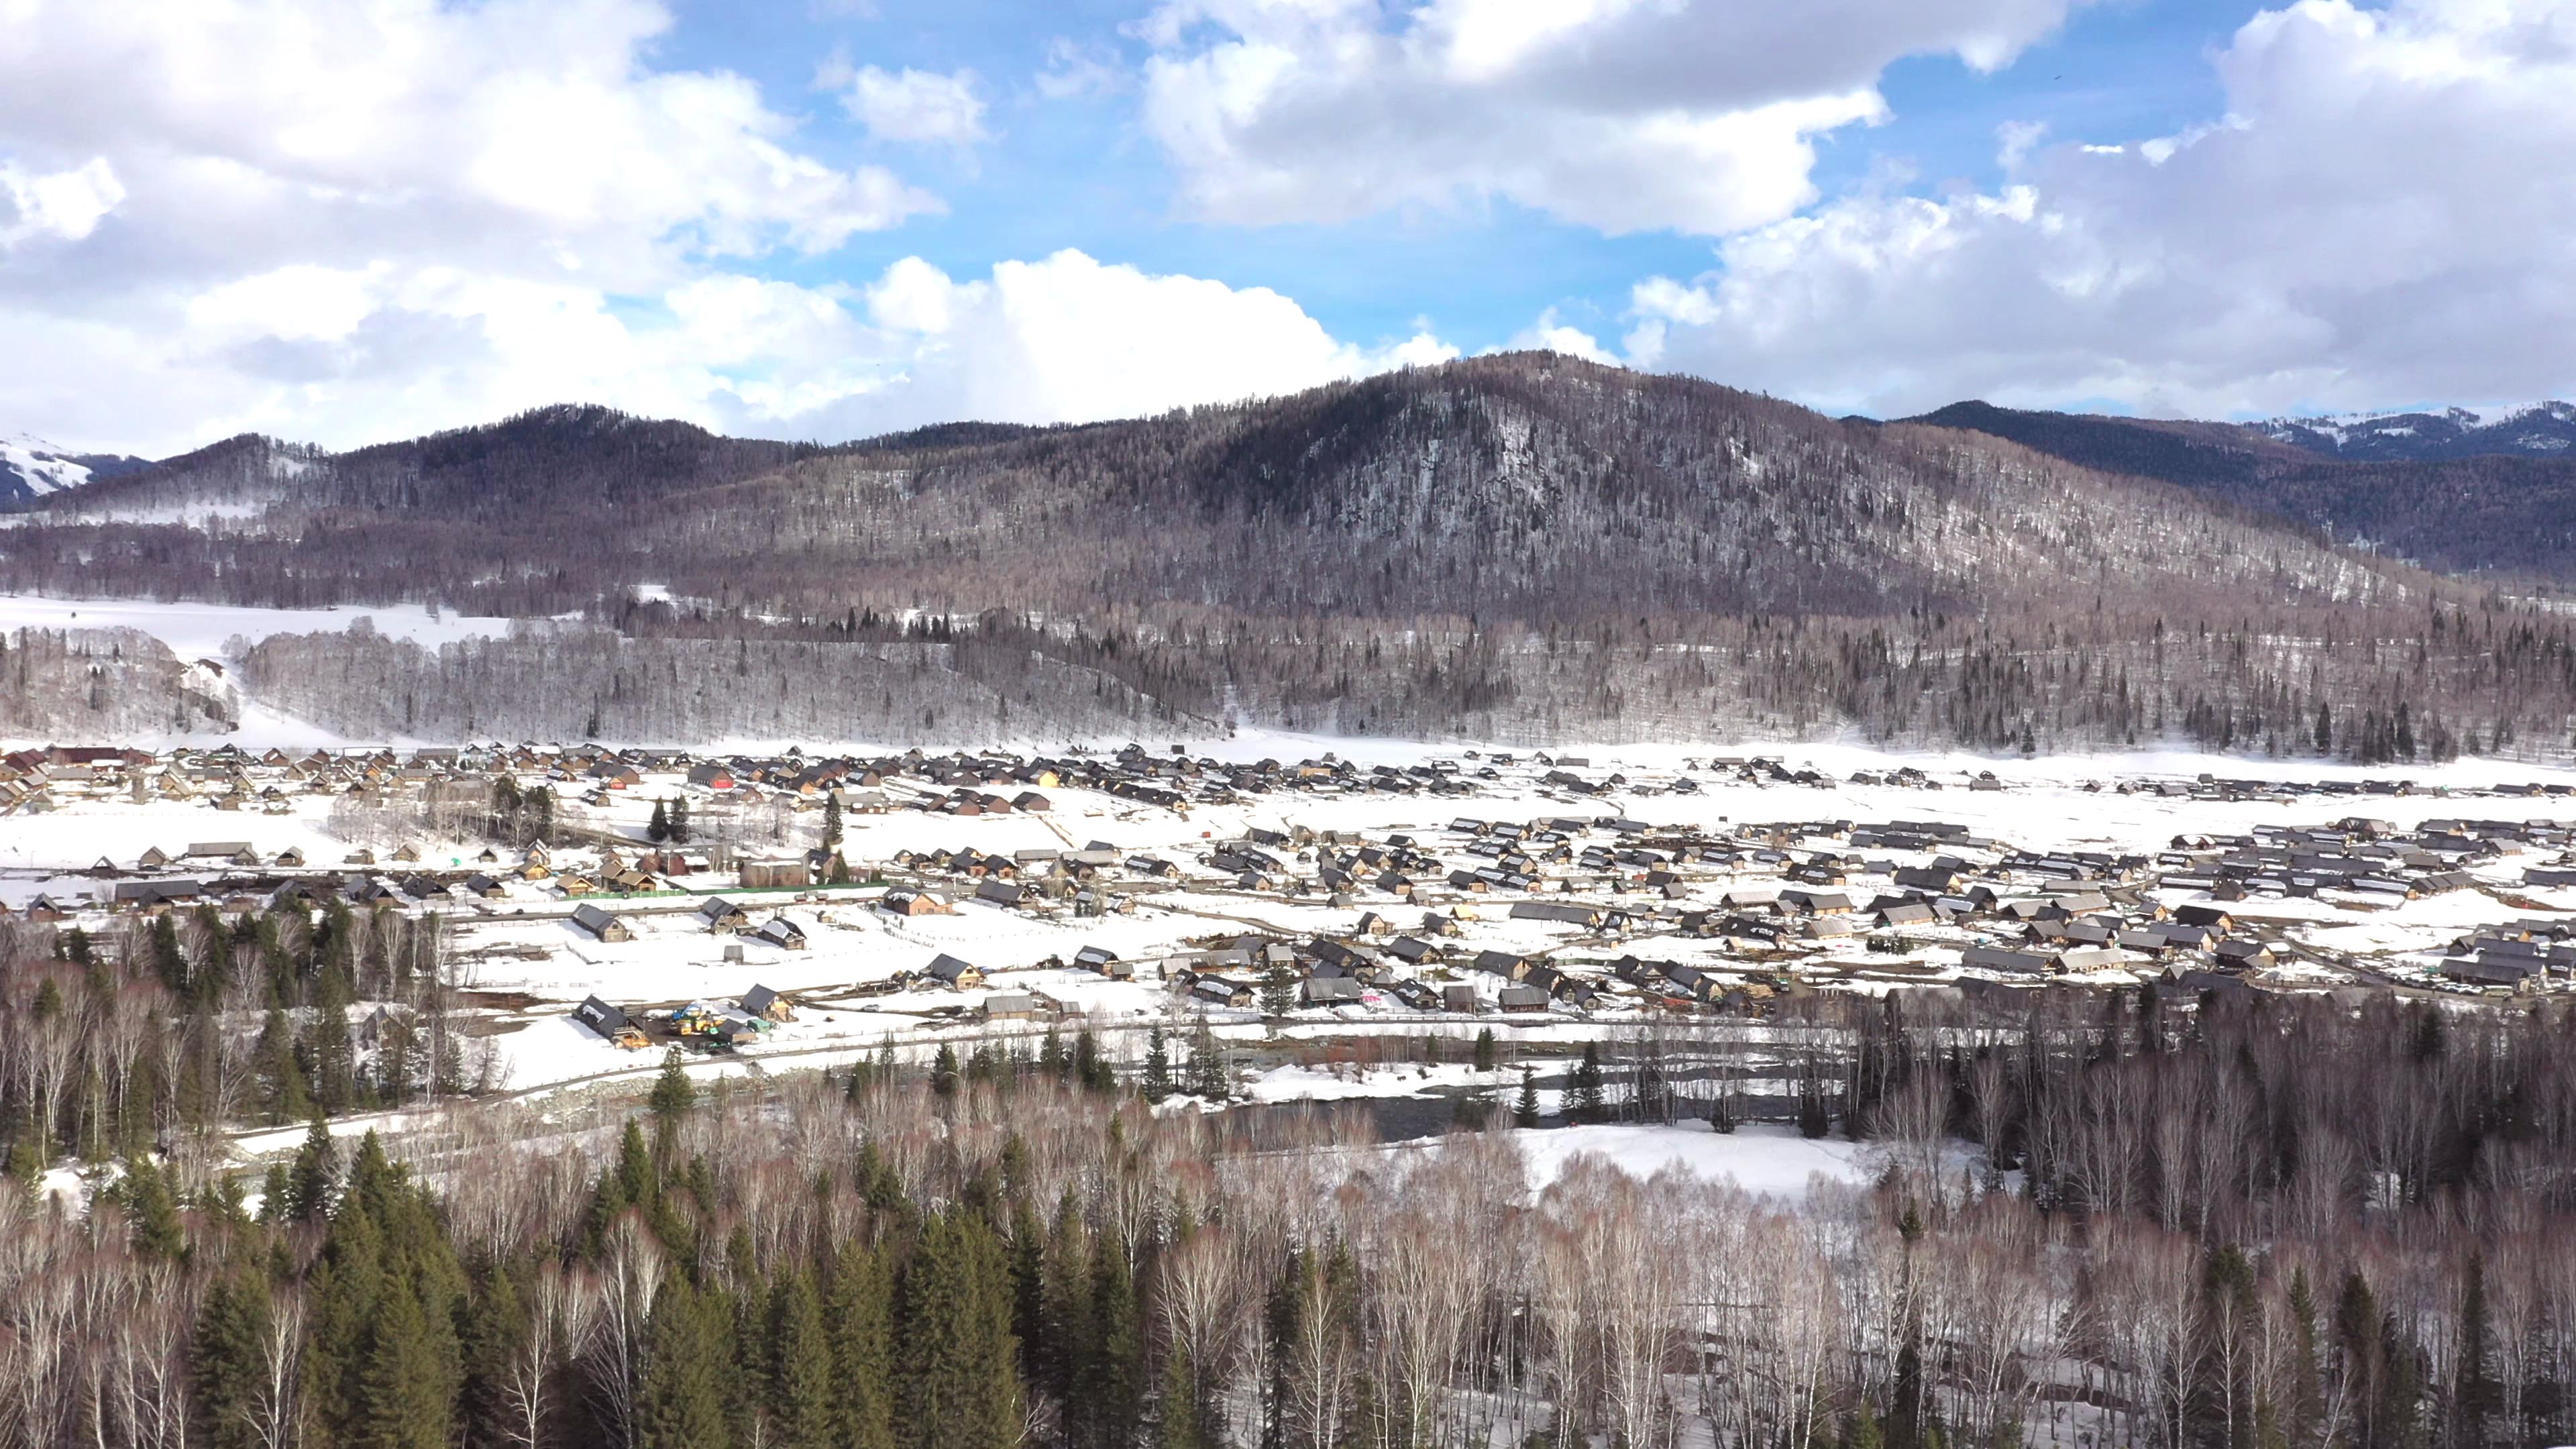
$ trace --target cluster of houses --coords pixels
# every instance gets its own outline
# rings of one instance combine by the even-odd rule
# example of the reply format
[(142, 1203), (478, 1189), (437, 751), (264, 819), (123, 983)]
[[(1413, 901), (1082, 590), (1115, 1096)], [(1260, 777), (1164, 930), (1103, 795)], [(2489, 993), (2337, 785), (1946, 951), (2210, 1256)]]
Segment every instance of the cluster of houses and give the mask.
[[(2255, 984), (2303, 956), (2264, 901), (2339, 892), (2366, 905), (2474, 888), (2471, 866), (2524, 850), (2567, 848), (2569, 828), (2548, 822), (2435, 818), (2410, 831), (2359, 816), (2314, 829), (2264, 827), (2240, 836), (2179, 836), (2162, 853), (2030, 852), (1981, 837), (1953, 821), (1793, 821), (1739, 826), (1719, 836), (1652, 826), (1628, 818), (1550, 816), (1524, 822), (1453, 819), (1438, 844), (1399, 832), (1374, 840), (1334, 832), (1260, 831), (1212, 844), (1185, 885), (1319, 897), (1358, 913), (1350, 931), (1289, 940), (1247, 935), (1138, 963), (1095, 949), (1074, 962), (1119, 977), (1144, 968), (1207, 1007), (1250, 1008), (1284, 975), (1302, 1007), (1334, 1007), (1376, 998), (1428, 1011), (1542, 1012), (1640, 997), (1670, 1008), (1760, 1012), (1799, 969), (1858, 945), (1882, 955), (1955, 945), (1963, 978), (2016, 984), (2109, 971), (2156, 977), (2194, 989)], [(2576, 974), (2576, 948), (2545, 922), (2520, 921), (2460, 941), (2441, 973), (2459, 984), (2520, 986)], [(1573, 938), (1539, 953), (1458, 947), (1465, 923), (1491, 918), (1570, 928)], [(1646, 960), (1628, 947), (1656, 937), (1721, 942), (1719, 965)], [(1027, 863), (934, 851), (912, 861), (1008, 876)], [(2574, 865), (2528, 868), (2531, 885), (2576, 884)], [(1087, 879), (1128, 865), (1104, 847), (1082, 862)]]

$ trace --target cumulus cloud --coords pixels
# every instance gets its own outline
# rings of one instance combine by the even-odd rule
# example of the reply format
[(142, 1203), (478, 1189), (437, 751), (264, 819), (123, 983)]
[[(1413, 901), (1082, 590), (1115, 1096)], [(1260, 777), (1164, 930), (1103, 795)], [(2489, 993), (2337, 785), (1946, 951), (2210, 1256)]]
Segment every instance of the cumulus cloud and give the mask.
[(831, 411), (839, 431), (858, 434), (951, 417), (1043, 423), (1143, 414), (1196, 403), (1286, 393), (1340, 378), (1454, 359), (1458, 351), (1425, 332), (1385, 346), (1367, 349), (1336, 339), (1293, 301), (1267, 288), (1234, 288), (1202, 278), (1152, 274), (1066, 249), (1036, 262), (1002, 262), (986, 277), (960, 281), (917, 257), (898, 262), (864, 290), (864, 308), (889, 360), (884, 376)]
[(871, 64), (850, 74), (842, 99), (844, 108), (864, 125), (872, 137), (885, 140), (970, 145), (988, 138), (982, 122), (986, 105), (977, 93), (977, 77), (969, 70), (943, 74), (907, 68), (893, 73)]
[(1235, 222), (1340, 221), (1398, 206), (1453, 206), (1502, 199), (1614, 233), (1663, 228), (1716, 235), (1773, 222), (1810, 203), (1817, 137), (1887, 116), (1876, 82), (1887, 64), (1909, 54), (1948, 53), (1981, 70), (1999, 67), (2057, 27), (2077, 0), (1809, 0), (1790, 6), (1723, 0), (1429, 0), (1417, 7), (1380, 6), (1373, 0), (1168, 0), (1137, 29), (1155, 51), (1145, 66), (1146, 124), (1180, 169), (1185, 199), (1206, 217)]
[(84, 163), (58, 172), (34, 173), (14, 162), (0, 162), (0, 194), (5, 194), (9, 210), (0, 223), (0, 249), (46, 239), (77, 241), (89, 236), (103, 218), (124, 199), (125, 191), (105, 157), (94, 157)]
[(218, 7), (185, 0), (13, 0), (0, 33), (0, 325), (14, 341), (0, 358), (0, 402), (11, 424), (96, 443), (167, 450), (239, 428), (268, 427), (339, 441), (462, 422), (614, 382), (635, 403), (704, 398), (705, 383), (685, 366), (647, 387), (638, 361), (590, 354), (632, 340), (621, 311), (725, 268), (785, 252), (818, 254), (941, 205), (882, 166), (841, 167), (818, 158), (748, 79), (718, 70), (652, 70), (643, 56), (671, 20), (652, 0), (496, 0), (468, 7), (395, 0), (262, 0)]
[(1708, 275), (1641, 283), (1625, 348), (1633, 361), (1768, 387), (1830, 407), (1900, 414), (1970, 395), (2035, 405), (2108, 398), (2150, 412), (2202, 415), (2371, 406), (2431, 399), (2509, 399), (2576, 386), (2576, 195), (2559, 160), (2576, 142), (2576, 0), (2402, 0), (2374, 9), (2339, 0), (2304, 0), (2247, 22), (2215, 58), (2227, 111), (2201, 129), (2135, 144), (2040, 144), (2028, 130), (2003, 136), (2013, 180), (1993, 193), (1946, 197), (1852, 196), (1725, 240)]

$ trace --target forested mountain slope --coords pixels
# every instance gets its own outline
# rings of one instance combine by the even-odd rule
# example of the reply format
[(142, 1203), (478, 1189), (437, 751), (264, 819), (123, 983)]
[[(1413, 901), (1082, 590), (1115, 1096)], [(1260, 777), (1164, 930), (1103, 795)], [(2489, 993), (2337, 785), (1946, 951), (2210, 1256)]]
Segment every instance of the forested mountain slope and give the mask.
[[(2544, 447), (2483, 446), (2461, 427), (2447, 445), (2401, 446), (2405, 433), (2354, 431), (2344, 448), (2313, 429), (2274, 424), (2254, 427), (2014, 410), (1966, 401), (1911, 421), (1992, 435), (2091, 468), (2162, 480), (2248, 508), (2272, 513), (2443, 571), (2492, 573), (2576, 584), (2576, 459)], [(2540, 423), (2564, 420), (2543, 409), (2523, 416), (2525, 435)]]
[(2421, 461), (2487, 456), (2566, 457), (2576, 448), (2576, 403), (2546, 401), (2532, 405), (2490, 410), (2449, 407), (2436, 412), (2415, 411), (2302, 418), (2277, 418), (2252, 426), (2263, 435), (2324, 456), (2350, 460)]
[[(1324, 730), (1493, 737), (1787, 735), (1856, 727), (1878, 738), (2023, 746), (2164, 739), (2375, 755), (2402, 703), (2425, 741), (2565, 744), (2576, 681), (2564, 624), (2221, 496), (2100, 468), (1964, 427), (1846, 422), (1704, 382), (1516, 353), (1340, 384), (1288, 397), (1073, 428), (949, 425), (825, 450), (752, 442), (576, 407), (336, 457), (248, 438), (93, 488), (89, 506), (51, 505), (0, 538), (0, 587), (295, 606), (426, 601), (475, 614), (587, 618), (607, 644), (561, 628), (431, 652), (380, 640), (282, 645), (253, 657), (252, 684), (348, 732), (602, 733), (675, 742), (722, 732), (730, 693), (741, 730), (838, 739), (1263, 723)], [(2226, 450), (2224, 433), (2166, 432), (2170, 447)], [(2289, 449), (2259, 440), (2248, 496)], [(185, 524), (158, 521), (184, 501), (214, 510)], [(2105, 465), (2145, 470), (2153, 461), (2094, 449)]]

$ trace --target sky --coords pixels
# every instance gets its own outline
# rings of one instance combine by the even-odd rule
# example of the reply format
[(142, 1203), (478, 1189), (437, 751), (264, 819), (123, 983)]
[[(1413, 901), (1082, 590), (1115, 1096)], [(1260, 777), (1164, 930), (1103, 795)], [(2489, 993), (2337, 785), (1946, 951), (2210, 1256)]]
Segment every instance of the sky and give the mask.
[(77, 448), (163, 456), (248, 430), (342, 448), (583, 400), (745, 434), (837, 441), (942, 420), (1076, 421), (1257, 396), (1498, 349), (1542, 346), (1642, 369), (1693, 374), (1834, 411), (1897, 417), (1957, 400), (2225, 419), (2576, 394), (2576, 0), (1481, 0), (0, 0), (0, 427)]

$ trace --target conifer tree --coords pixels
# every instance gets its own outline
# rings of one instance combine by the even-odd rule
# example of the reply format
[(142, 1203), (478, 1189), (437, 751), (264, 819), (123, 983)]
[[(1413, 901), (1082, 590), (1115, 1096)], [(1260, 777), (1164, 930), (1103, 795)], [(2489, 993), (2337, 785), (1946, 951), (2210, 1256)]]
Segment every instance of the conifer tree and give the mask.
[(141, 1257), (175, 1263), (186, 1255), (187, 1245), (178, 1216), (177, 1205), (164, 1174), (147, 1154), (130, 1160), (117, 1194), (122, 1203), (133, 1250)]
[(1007, 1267), (998, 1239), (973, 1213), (954, 1207), (927, 1221), (903, 1275), (901, 1295), (907, 1370), (899, 1386), (898, 1444), (901, 1449), (1013, 1449), (1023, 1432), (1016, 1348), (1010, 1333), (1011, 1301)]
[(1599, 1122), (1605, 1114), (1606, 1104), (1603, 1069), (1600, 1061), (1597, 1043), (1587, 1042), (1581, 1060), (1571, 1075), (1567, 1105), (1569, 1118), (1578, 1123)]
[(1141, 1093), (1147, 1101), (1158, 1103), (1171, 1095), (1173, 1084), (1169, 1049), (1164, 1030), (1159, 1022), (1150, 1027), (1140, 1086)]
[(1489, 1073), (1495, 1070), (1497, 1065), (1497, 1043), (1492, 1028), (1481, 1028), (1474, 1044), (1472, 1059), (1472, 1069), (1480, 1073)]
[(1127, 1449), (1135, 1442), (1143, 1363), (1142, 1332), (1133, 1272), (1123, 1238), (1114, 1228), (1098, 1235), (1091, 1256), (1091, 1340), (1077, 1391), (1086, 1402), (1090, 1429), (1089, 1449)]
[(1262, 1013), (1271, 1018), (1285, 1017), (1295, 1009), (1297, 1002), (1297, 977), (1287, 962), (1273, 961), (1267, 965), (1262, 974), (1259, 995)]
[(247, 1415), (256, 1378), (259, 1325), (251, 1309), (252, 1294), (228, 1274), (214, 1278), (206, 1288), (195, 1319), (190, 1381), (192, 1410), (200, 1437), (215, 1449), (249, 1449), (253, 1442)]
[(2446, 1424), (2454, 1445), (2475, 1446), (2488, 1442), (2492, 1421), (2501, 1406), (2499, 1389), (2492, 1372), (2493, 1332), (2486, 1290), (2483, 1254), (2472, 1250), (2465, 1273), (2460, 1306), (2460, 1335), (2457, 1351), (2457, 1365)]
[(884, 1255), (854, 1241), (843, 1246), (832, 1278), (830, 1328), (839, 1393), (840, 1444), (850, 1449), (894, 1449), (893, 1286)]
[(1067, 1438), (1073, 1438), (1085, 1406), (1074, 1401), (1074, 1386), (1083, 1367), (1085, 1349), (1095, 1339), (1091, 1297), (1090, 1245), (1075, 1197), (1069, 1189), (1058, 1205), (1050, 1228), (1042, 1265), (1042, 1340), (1033, 1355), (1038, 1368), (1033, 1381), (1065, 1406)]
[(654, 1120), (657, 1146), (666, 1153), (675, 1139), (679, 1122), (696, 1103), (696, 1090), (686, 1070), (680, 1049), (676, 1045), (668, 1050), (648, 1102), (648, 1108)]
[(770, 1362), (768, 1408), (774, 1417), (778, 1449), (830, 1449), (837, 1444), (841, 1415), (836, 1387), (840, 1379), (811, 1271), (800, 1264), (785, 1269), (771, 1291), (769, 1314)]
[(820, 845), (825, 851), (837, 854), (843, 839), (843, 812), (839, 790), (828, 791), (825, 797), (821, 830)]
[(524, 1423), (518, 1406), (508, 1396), (502, 1376), (523, 1351), (533, 1333), (547, 1330), (531, 1323), (515, 1264), (492, 1260), (482, 1265), (471, 1295), (462, 1345), (467, 1381), (464, 1399), (466, 1441), (478, 1444), (506, 1444)]
[(665, 842), (670, 837), (670, 821), (666, 802), (657, 799), (652, 808), (646, 831), (647, 839), (656, 845)]
[(732, 1449), (727, 1406), (730, 1387), (726, 1371), (732, 1360), (727, 1305), (714, 1295), (691, 1287), (685, 1276), (674, 1274), (665, 1280), (653, 1304), (638, 1419), (640, 1449)]
[(1166, 1353), (1155, 1437), (1155, 1449), (1208, 1449), (1197, 1375), (1185, 1346), (1176, 1344)]
[(1221, 1102), (1231, 1097), (1231, 1083), (1222, 1048), (1209, 1023), (1202, 1017), (1192, 1033), (1186, 1071), (1188, 1093), (1211, 1102)]
[(347, 1011), (355, 996), (347, 967), (337, 964), (326, 964), (316, 981), (313, 996), (314, 1015), (311, 1025), (312, 1091), (319, 1110), (329, 1116), (349, 1111), (357, 1102), (358, 1092), (354, 1052), (348, 1027)]
[(1513, 1110), (1514, 1125), (1521, 1128), (1536, 1128), (1539, 1124), (1541, 1115), (1533, 1070), (1525, 1064), (1521, 1069), (1519, 1090)]
[(442, 1363), (431, 1322), (413, 1285), (390, 1277), (374, 1310), (360, 1382), (356, 1418), (361, 1431), (357, 1442), (369, 1449), (447, 1449), (454, 1406), (447, 1365)]
[(943, 1099), (953, 1098), (959, 1085), (960, 1071), (957, 1055), (952, 1044), (942, 1042), (935, 1053), (930, 1082), (934, 1094)]

